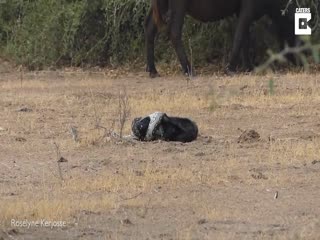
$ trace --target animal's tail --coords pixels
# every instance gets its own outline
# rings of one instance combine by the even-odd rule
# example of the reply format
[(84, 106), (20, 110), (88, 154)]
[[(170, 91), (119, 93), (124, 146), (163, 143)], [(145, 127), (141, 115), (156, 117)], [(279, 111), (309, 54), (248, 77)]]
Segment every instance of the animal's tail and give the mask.
[(151, 3), (152, 12), (153, 20), (156, 25), (158, 28), (159, 29), (164, 23), (164, 21), (162, 17), (160, 3), (161, 0), (152, 0)]

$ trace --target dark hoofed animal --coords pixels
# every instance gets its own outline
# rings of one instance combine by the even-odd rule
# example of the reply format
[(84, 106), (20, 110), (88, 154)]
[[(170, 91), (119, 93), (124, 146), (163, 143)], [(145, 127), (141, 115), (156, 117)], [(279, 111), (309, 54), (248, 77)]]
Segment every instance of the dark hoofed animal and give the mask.
[(135, 118), (132, 123), (132, 130), (133, 136), (137, 139), (141, 141), (151, 141), (158, 140), (169, 141), (190, 142), (196, 139), (198, 134), (198, 127), (194, 122), (187, 118), (171, 117), (168, 116), (164, 113), (156, 112), (144, 118)]
[[(237, 67), (240, 51), (243, 50), (244, 54), (244, 60), (246, 64), (249, 62), (246, 52), (249, 47), (249, 30), (252, 23), (265, 15), (269, 16), (273, 20), (273, 25), (277, 27), (277, 32), (282, 48), (287, 44), (292, 47), (296, 44), (297, 40), (294, 34), (294, 8), (293, 4), (290, 5), (286, 14), (282, 15), (282, 10), (286, 8), (288, 0), (151, 0), (151, 8), (145, 22), (146, 49), (147, 53), (147, 72), (149, 72), (151, 77), (155, 77), (159, 76), (155, 66), (154, 57), (154, 47), (155, 37), (162, 25), (167, 25), (170, 38), (185, 74), (192, 74), (192, 70), (185, 51), (182, 41), (182, 31), (185, 15), (189, 15), (198, 20), (204, 22), (208, 22), (217, 21), (236, 14), (238, 17), (238, 21), (229, 63), (227, 67), (227, 72), (235, 72)], [(294, 63), (294, 58), (291, 54), (286, 57)]]

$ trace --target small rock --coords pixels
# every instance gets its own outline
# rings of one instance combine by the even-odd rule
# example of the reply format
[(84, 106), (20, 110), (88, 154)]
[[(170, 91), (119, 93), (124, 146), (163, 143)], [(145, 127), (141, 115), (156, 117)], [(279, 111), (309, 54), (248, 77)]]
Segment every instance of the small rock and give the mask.
[(320, 160), (315, 160), (313, 161), (312, 162), (313, 165), (320, 163)]

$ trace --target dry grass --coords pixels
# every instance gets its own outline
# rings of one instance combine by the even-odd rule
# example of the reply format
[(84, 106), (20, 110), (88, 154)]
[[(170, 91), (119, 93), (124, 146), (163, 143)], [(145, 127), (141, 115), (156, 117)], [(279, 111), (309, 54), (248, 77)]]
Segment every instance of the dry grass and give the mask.
[[(0, 164), (4, 178), (0, 183), (0, 224), (7, 230), (11, 219), (46, 219), (57, 220), (66, 219), (72, 223), (83, 211), (101, 213), (105, 216), (118, 216), (119, 209), (139, 209), (138, 215), (157, 219), (156, 209), (177, 213), (172, 226), (177, 229), (170, 236), (176, 239), (194, 239), (197, 235), (210, 240), (214, 227), (205, 236), (197, 223), (200, 218), (217, 225), (215, 236), (227, 239), (235, 239), (245, 231), (251, 232), (239, 238), (271, 239), (269, 232), (272, 220), (263, 205), (258, 205), (263, 210), (247, 212), (250, 208), (246, 204), (251, 204), (263, 197), (267, 206), (272, 206), (273, 190), (285, 189), (294, 195), (296, 186), (311, 186), (316, 193), (320, 193), (315, 184), (319, 179), (317, 172), (313, 170), (311, 162), (319, 159), (320, 151), (318, 115), (320, 111), (320, 89), (315, 75), (300, 74), (292, 75), (242, 76), (231, 78), (217, 76), (203, 77), (188, 83), (176, 77), (167, 79), (151, 80), (132, 77), (117, 79), (108, 78), (104, 75), (49, 73), (40, 76), (26, 75), (22, 84), (12, 75), (0, 80), (0, 108), (3, 113), (0, 117), (0, 145), (1, 151)], [(117, 93), (125, 85), (130, 105), (131, 117), (142, 116), (155, 111), (162, 111), (172, 115), (189, 117), (196, 121), (202, 135), (197, 142), (188, 144), (150, 143), (128, 143), (124, 141), (114, 141), (107, 131), (118, 131), (119, 99)], [(313, 226), (311, 232), (298, 227), (298, 232), (289, 229), (300, 223), (290, 213), (290, 200), (286, 198), (278, 206), (284, 206), (283, 216), (275, 221), (289, 227), (284, 233), (273, 232), (280, 240), (297, 233), (297, 239), (318, 236), (319, 232)], [(256, 129), (262, 135), (259, 143), (237, 144), (237, 138), (240, 134), (239, 129)], [(60, 146), (61, 154), (69, 160), (62, 168), (63, 182), (58, 176), (54, 142)], [(238, 231), (219, 231), (220, 222), (231, 221)], [(272, 78), (276, 84), (274, 96), (269, 94), (268, 82)], [(74, 141), (70, 132), (71, 127), (76, 127), (80, 141)], [(294, 203), (305, 212), (312, 213), (298, 198)], [(130, 121), (124, 125), (124, 135), (130, 134)], [(318, 224), (314, 219), (319, 216), (317, 211), (309, 219), (311, 223)], [(252, 235), (250, 228), (262, 230), (256, 235)], [(157, 224), (165, 224), (166, 220), (162, 215)], [(30, 108), (30, 112), (16, 111), (24, 107)], [(147, 232), (142, 223), (136, 227)], [(307, 202), (315, 203), (312, 194)], [(120, 239), (124, 238), (121, 232), (115, 232)], [(261, 225), (250, 225), (252, 219)], [(266, 213), (266, 221), (259, 216)], [(240, 198), (243, 202), (231, 201)], [(195, 219), (193, 224), (186, 219)], [(267, 189), (270, 197), (266, 198)]]

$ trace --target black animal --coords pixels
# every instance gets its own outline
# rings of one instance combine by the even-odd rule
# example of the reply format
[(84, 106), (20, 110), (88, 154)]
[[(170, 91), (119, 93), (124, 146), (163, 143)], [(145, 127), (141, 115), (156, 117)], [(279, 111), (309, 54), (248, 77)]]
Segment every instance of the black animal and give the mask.
[(158, 113), (158, 112), (143, 118), (137, 118), (133, 120), (132, 125), (132, 132), (135, 138), (141, 141), (149, 141), (158, 140), (169, 141), (190, 142), (196, 139), (198, 134), (198, 128), (196, 124), (191, 120), (186, 118), (172, 117), (167, 116), (165, 113)]
[[(290, 46), (296, 45), (296, 37), (294, 34), (294, 7), (292, 3), (284, 16), (281, 11), (286, 8), (288, 0), (151, 0), (151, 8), (145, 22), (145, 29), (147, 60), (147, 70), (152, 78), (159, 76), (155, 66), (154, 57), (154, 43), (156, 35), (163, 24), (167, 25), (169, 34), (171, 40), (185, 74), (192, 74), (192, 70), (183, 46), (182, 39), (182, 30), (186, 13), (199, 21), (206, 22), (220, 20), (235, 14), (238, 16), (238, 23), (234, 37), (233, 48), (231, 54), (229, 63), (226, 70), (229, 72), (235, 72), (238, 64), (239, 53), (242, 47), (245, 53), (248, 49), (249, 39), (249, 29), (251, 24), (263, 16), (268, 15), (272, 20), (274, 25), (277, 26), (277, 32), (282, 48), (284, 47), (286, 42)], [(289, 60), (294, 62), (294, 56), (288, 55)], [(248, 58), (247, 54), (243, 54), (245, 58)], [(249, 62), (247, 59), (245, 62)]]

